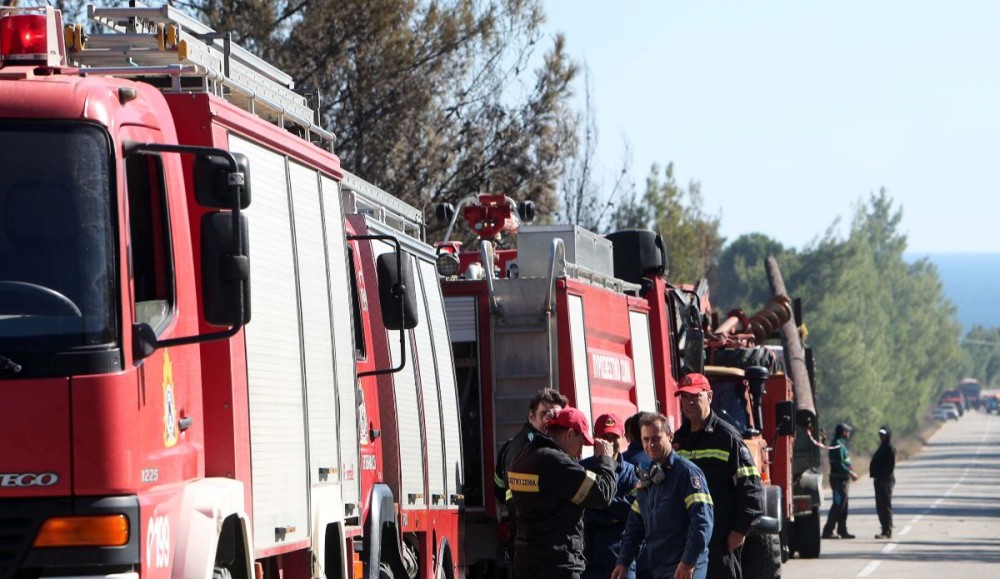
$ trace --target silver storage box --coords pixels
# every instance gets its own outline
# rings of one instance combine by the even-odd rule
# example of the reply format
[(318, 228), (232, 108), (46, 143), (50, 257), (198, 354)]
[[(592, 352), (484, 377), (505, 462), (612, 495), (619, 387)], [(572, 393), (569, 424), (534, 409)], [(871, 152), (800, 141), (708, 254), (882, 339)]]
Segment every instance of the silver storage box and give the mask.
[(544, 277), (548, 275), (550, 249), (553, 239), (560, 238), (564, 242), (566, 261), (608, 277), (614, 277), (613, 252), (612, 242), (603, 236), (573, 225), (550, 225), (546, 226), (523, 226), (519, 229), (517, 241), (518, 255), (517, 263), (519, 277)]

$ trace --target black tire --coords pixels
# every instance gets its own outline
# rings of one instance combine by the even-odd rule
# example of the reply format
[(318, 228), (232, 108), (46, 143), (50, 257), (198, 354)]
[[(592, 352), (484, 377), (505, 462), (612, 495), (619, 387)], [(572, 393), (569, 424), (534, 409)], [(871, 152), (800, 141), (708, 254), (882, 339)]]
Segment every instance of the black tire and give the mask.
[(812, 509), (811, 515), (803, 515), (796, 517), (795, 532), (795, 549), (803, 559), (813, 559), (819, 557), (821, 549), (821, 530), (820, 515), (818, 507)]
[(707, 364), (715, 366), (731, 367), (744, 369), (754, 366), (761, 366), (768, 369), (771, 374), (777, 373), (778, 365), (778, 360), (773, 350), (761, 347), (754, 348), (726, 348), (709, 351), (711, 358), (707, 360)]
[(744, 579), (781, 579), (781, 543), (779, 534), (762, 534), (750, 533), (746, 538), (742, 551), (741, 560)]

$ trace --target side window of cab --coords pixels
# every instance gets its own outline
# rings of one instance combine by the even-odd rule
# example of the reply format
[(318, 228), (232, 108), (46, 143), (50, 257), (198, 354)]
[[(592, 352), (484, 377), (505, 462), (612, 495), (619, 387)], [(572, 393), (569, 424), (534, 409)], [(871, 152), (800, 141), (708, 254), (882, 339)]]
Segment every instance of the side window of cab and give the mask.
[(128, 156), (125, 163), (127, 187), (129, 238), (129, 269), (134, 293), (135, 321), (149, 324), (159, 336), (174, 309), (174, 280), (170, 238), (169, 216), (162, 158), (156, 154), (133, 154)]

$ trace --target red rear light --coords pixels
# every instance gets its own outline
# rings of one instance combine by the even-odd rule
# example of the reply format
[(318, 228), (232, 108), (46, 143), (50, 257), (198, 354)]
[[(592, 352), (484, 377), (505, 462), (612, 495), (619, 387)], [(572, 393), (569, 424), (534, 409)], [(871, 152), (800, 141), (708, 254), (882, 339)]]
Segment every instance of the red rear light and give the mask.
[(51, 7), (35, 7), (31, 8), (0, 8), (0, 63), (15, 65), (19, 64), (47, 66), (61, 66), (64, 62), (64, 39), (62, 34), (61, 13)]

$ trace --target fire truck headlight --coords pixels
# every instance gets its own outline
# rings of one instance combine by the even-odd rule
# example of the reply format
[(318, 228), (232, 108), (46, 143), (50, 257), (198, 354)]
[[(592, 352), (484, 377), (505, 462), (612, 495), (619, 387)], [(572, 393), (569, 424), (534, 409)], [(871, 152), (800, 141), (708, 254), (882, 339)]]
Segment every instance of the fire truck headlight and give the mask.
[(448, 252), (442, 252), (437, 256), (436, 263), (437, 272), (442, 276), (447, 277), (455, 276), (458, 273), (460, 265), (460, 260), (454, 253)]
[(52, 517), (46, 520), (36, 536), (33, 546), (37, 548), (54, 547), (113, 546), (122, 546), (129, 543), (129, 521), (125, 515), (115, 515), (83, 516)]

